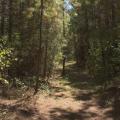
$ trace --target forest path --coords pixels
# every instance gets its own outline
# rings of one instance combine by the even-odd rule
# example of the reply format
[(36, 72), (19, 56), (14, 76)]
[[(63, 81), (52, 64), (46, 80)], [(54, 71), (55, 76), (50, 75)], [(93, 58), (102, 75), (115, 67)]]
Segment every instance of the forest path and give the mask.
[(58, 75), (56, 79), (56, 80), (51, 81), (51, 85), (52, 87), (50, 91), (48, 93), (50, 94), (39, 94), (37, 98), (36, 105), (40, 108), (38, 108), (47, 119), (48, 120), (113, 120), (111, 114), (112, 108), (102, 107), (99, 101), (99, 98), (97, 93), (96, 92), (96, 88), (100, 87), (95, 85), (92, 79), (84, 72), (84, 73), (79, 71), (74, 65), (70, 63), (70, 64), (67, 65), (66, 71), (66, 75), (63, 79), (62, 77)]
[(19, 98), (21, 99), (10, 100), (0, 99), (0, 119), (3, 120), (113, 120), (112, 115), (112, 108), (108, 107), (105, 107), (101, 106), (101, 104), (99, 96), (95, 89), (99, 88), (99, 86), (98, 85), (94, 83), (94, 80), (90, 78), (88, 74), (84, 72), (82, 72), (77, 68), (75, 67), (73, 63), (69, 63), (66, 67), (66, 73), (65, 77), (61, 77), (61, 68), (57, 70), (55, 74), (55, 78), (50, 81), (50, 88), (45, 91), (41, 91), (36, 94), (38, 95), (32, 96), (28, 96), (28, 95), (33, 93), (33, 90), (25, 91), (29, 93), (25, 93), (24, 89), (23, 91), (22, 89), (22, 94), (26, 95), (23, 98), (25, 99)]

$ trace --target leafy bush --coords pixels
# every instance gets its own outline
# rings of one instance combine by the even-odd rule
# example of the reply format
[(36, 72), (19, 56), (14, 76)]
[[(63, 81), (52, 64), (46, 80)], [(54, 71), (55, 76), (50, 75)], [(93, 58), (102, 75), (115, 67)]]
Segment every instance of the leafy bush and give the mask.
[(15, 56), (14, 52), (14, 48), (10, 47), (9, 43), (8, 45), (7, 37), (3, 37), (5, 38), (1, 38), (0, 41), (0, 70), (1, 72), (10, 67), (13, 63), (13, 62), (17, 60), (17, 58)]

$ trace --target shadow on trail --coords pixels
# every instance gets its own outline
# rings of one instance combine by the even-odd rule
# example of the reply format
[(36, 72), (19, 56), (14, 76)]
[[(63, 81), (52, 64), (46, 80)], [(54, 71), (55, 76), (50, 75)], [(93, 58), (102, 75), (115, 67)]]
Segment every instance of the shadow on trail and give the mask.
[[(118, 119), (114, 119), (113, 114), (113, 110), (109, 109), (104, 111), (102, 111), (104, 109), (101, 109), (101, 111), (98, 110), (100, 109), (96, 109), (96, 105), (93, 101), (93, 103), (86, 102), (82, 105), (84, 106), (81, 106), (79, 110), (75, 111), (74, 111), (70, 109), (55, 108), (50, 111), (50, 115), (51, 119), (49, 120), (120, 120)], [(101, 113), (103, 114), (100, 114)]]
[[(51, 112), (51, 120), (87, 120), (89, 118), (93, 118), (97, 116), (97, 114), (92, 112), (85, 112), (85, 110), (80, 110), (76, 112), (74, 112), (67, 110), (58, 108), (54, 108)], [(58, 113), (60, 114), (57, 114)]]
[(91, 100), (92, 99), (92, 95), (94, 94), (91, 93), (81, 93), (83, 94), (78, 94), (74, 97), (76, 100), (87, 101)]
[(66, 81), (67, 81), (69, 82), (65, 85), (70, 85), (71, 87), (76, 88), (82, 90), (93, 90), (101, 86), (97, 83), (96, 82), (93, 78), (89, 76), (87, 72), (79, 71), (81, 70), (74, 65), (70, 65), (66, 67), (66, 75), (64, 77)]
[(4, 116), (2, 118), (2, 120), (27, 120), (25, 119), (29, 120), (27, 119), (32, 120), (46, 120), (39, 112), (37, 109), (37, 108), (31, 106), (27, 103), (25, 102), (23, 105), (22, 101), (20, 102), (21, 101), (17, 102), (17, 101), (12, 103), (11, 101), (10, 103), (10, 100), (5, 101), (7, 102), (1, 102), (0, 105), (0, 110), (1, 114), (5, 114), (5, 118), (3, 118)]
[[(119, 118), (120, 117), (116, 116), (116, 111), (109, 106), (107, 106), (101, 101), (105, 101), (105, 99), (101, 99), (100, 96), (99, 90), (101, 89), (101, 86), (98, 81), (95, 80), (91, 77), (85, 72), (80, 71), (75, 65), (70, 65), (66, 67), (66, 74), (63, 78), (65, 82), (64, 85), (65, 86), (69, 86), (74, 90), (75, 88), (75, 92), (72, 93), (72, 96), (74, 100), (79, 102), (80, 101), (84, 102), (84, 105), (82, 109), (80, 105), (80, 110), (76, 111), (68, 110), (70, 109), (55, 108), (50, 111), (51, 119), (52, 120), (94, 120), (100, 119), (111, 120), (116, 119), (114, 120), (119, 120)], [(104, 111), (101, 116), (100, 117), (100, 112), (101, 112)], [(93, 111), (96, 109), (97, 112)]]

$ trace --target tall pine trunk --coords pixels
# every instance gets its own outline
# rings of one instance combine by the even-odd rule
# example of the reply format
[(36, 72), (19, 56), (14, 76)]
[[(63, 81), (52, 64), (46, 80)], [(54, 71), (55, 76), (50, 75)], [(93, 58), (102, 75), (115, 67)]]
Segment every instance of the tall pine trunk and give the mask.
[(2, 8), (1, 9), (1, 17), (0, 30), (0, 37), (4, 36), (4, 35), (5, 30), (4, 32), (5, 27), (4, 29), (5, 25), (4, 27), (5, 23), (5, 14), (4, 16), (5, 12), (5, 0), (2, 0), (1, 3)]
[(39, 79), (41, 75), (41, 67), (42, 53), (42, 31), (43, 19), (43, 15), (44, 9), (43, 11), (44, 4), (44, 0), (39, 1), (41, 2), (40, 11), (40, 30), (39, 34), (40, 32), (39, 37), (39, 44), (38, 57), (38, 64), (37, 73), (36, 80), (35, 91), (35, 95), (38, 91), (39, 83)]

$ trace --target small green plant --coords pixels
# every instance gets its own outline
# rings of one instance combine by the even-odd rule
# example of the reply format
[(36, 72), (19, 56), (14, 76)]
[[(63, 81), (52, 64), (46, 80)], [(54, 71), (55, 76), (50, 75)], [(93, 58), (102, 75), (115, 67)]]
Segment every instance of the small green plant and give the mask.
[(14, 52), (14, 48), (10, 47), (10, 46), (7, 41), (7, 37), (4, 37), (0, 39), (0, 44), (1, 42), (0, 47), (0, 70), (1, 72), (8, 68), (16, 61), (17, 61), (17, 57), (16, 59)]

